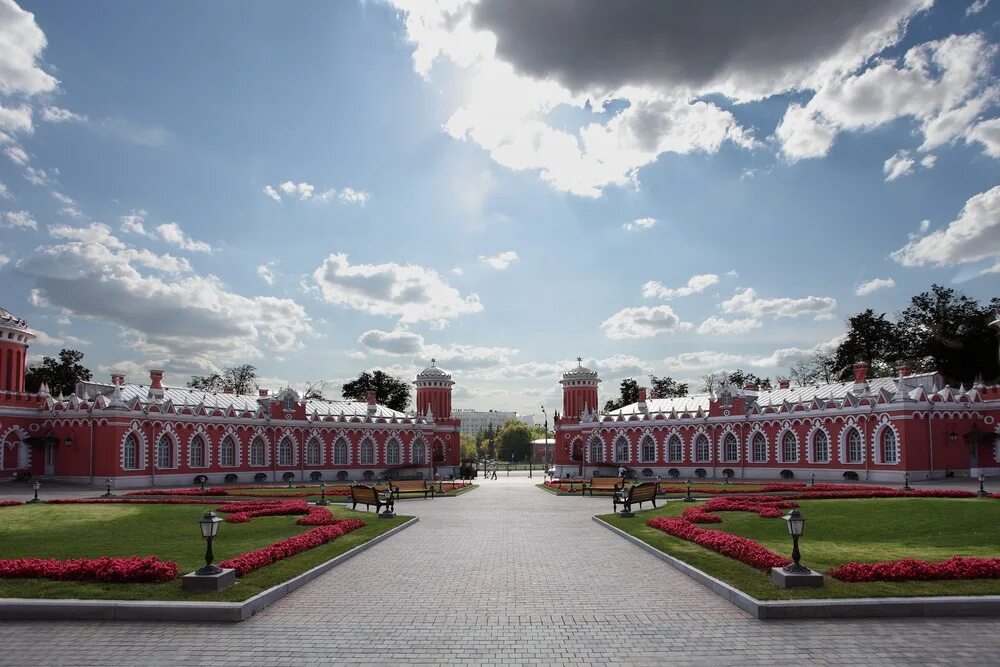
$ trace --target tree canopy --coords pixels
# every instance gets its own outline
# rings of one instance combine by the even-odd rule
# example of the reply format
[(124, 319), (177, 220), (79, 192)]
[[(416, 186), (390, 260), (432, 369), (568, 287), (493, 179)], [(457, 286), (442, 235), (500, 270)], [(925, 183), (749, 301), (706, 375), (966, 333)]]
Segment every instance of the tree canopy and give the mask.
[(215, 373), (205, 376), (192, 376), (186, 385), (190, 388), (214, 392), (220, 392), (229, 389), (235, 394), (244, 395), (254, 394), (258, 388), (256, 380), (256, 367), (250, 364), (244, 364), (223, 369), (220, 373)]
[(509, 420), (500, 427), (497, 438), (498, 452), (499, 459), (505, 461), (521, 461), (530, 459), (532, 444), (532, 433), (530, 427), (518, 420)]
[(714, 394), (721, 384), (726, 383), (732, 386), (742, 388), (749, 384), (757, 385), (761, 390), (770, 390), (772, 386), (770, 379), (766, 377), (760, 377), (753, 373), (744, 371), (739, 368), (734, 371), (718, 371), (709, 373), (702, 377), (703, 383), (702, 391), (707, 393)]
[(375, 391), (377, 402), (397, 411), (404, 412), (410, 404), (410, 383), (379, 370), (375, 370), (371, 372), (362, 372), (356, 379), (344, 384), (342, 388), (342, 394), (344, 398), (360, 401), (366, 401), (368, 391)]
[(68, 395), (73, 393), (77, 382), (90, 380), (92, 376), (91, 372), (79, 363), (83, 358), (84, 354), (76, 350), (62, 349), (58, 356), (58, 361), (51, 357), (45, 356), (40, 364), (32, 364), (26, 369), (25, 378), (25, 389), (30, 392), (37, 392), (43, 382), (48, 385), (50, 393), (56, 395)]
[[(637, 402), (639, 398), (639, 384), (634, 378), (626, 378), (621, 381), (619, 398), (611, 399), (605, 402), (604, 412), (612, 411)], [(669, 376), (660, 377), (649, 375), (651, 388), (660, 398), (686, 396), (688, 392), (688, 383), (679, 383)]]

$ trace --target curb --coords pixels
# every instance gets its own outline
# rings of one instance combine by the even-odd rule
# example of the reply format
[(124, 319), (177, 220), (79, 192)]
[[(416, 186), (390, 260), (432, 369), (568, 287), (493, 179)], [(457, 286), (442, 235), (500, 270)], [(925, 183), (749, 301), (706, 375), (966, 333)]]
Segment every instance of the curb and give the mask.
[(594, 521), (662, 560), (759, 620), (804, 619), (923, 617), (1000, 617), (1000, 596), (903, 597), (793, 600), (785, 601), (761, 601), (710, 575), (662, 551), (594, 516)]
[(340, 564), (417, 522), (419, 517), (415, 517), (369, 541), (318, 565), (292, 578), (241, 602), (84, 600), (68, 599), (48, 600), (0, 598), (0, 620), (14, 621), (35, 620), (165, 621), (202, 622), (238, 622), (243, 621)]

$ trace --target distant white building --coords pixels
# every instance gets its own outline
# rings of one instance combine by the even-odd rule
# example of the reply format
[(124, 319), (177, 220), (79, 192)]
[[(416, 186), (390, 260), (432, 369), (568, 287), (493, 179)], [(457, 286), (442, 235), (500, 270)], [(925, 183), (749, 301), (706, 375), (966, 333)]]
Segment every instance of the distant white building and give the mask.
[(519, 420), (530, 427), (534, 425), (533, 416), (518, 416), (517, 411), (503, 411), (493, 410), (483, 411), (468, 409), (454, 409), (451, 417), (460, 420), (460, 431), (461, 435), (475, 436), (478, 432), (485, 432), (491, 424), (495, 430), (508, 420)]

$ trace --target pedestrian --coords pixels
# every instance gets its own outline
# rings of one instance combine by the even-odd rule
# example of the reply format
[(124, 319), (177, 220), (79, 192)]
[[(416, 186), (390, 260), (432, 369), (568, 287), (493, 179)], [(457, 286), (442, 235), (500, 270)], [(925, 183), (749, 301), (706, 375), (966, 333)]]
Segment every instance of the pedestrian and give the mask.
[(492, 475), (492, 479), (495, 480), (497, 479), (497, 468), (495, 465), (493, 468)]
[(620, 466), (618, 470), (618, 477), (620, 478), (624, 478), (625, 476), (626, 470), (624, 466)]

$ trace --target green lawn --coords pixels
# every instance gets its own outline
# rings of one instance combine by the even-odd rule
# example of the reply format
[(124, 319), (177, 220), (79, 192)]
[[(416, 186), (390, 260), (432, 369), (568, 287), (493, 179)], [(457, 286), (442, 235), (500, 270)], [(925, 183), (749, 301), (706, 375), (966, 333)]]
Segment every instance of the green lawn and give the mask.
[[(234, 498), (240, 500), (258, 498), (280, 498), (287, 497), (293, 500), (318, 501), (321, 497), (321, 493), (318, 487), (311, 486), (287, 488), (285, 485), (255, 489), (237, 487), (225, 488), (229, 492), (229, 496), (216, 496), (220, 498)], [(475, 484), (452, 490), (446, 482), (444, 486), (444, 493), (438, 492), (435, 484), (435, 496), (457, 496), (477, 488)], [(332, 490), (346, 488), (346, 485), (329, 485), (327, 489), (326, 499), (331, 502), (350, 502), (350, 495), (346, 496), (332, 493)], [(399, 500), (423, 499), (423, 492), (417, 492), (409, 493), (403, 492)], [(144, 495), (131, 497), (158, 497), (156, 496)], [(295, 495), (309, 492), (308, 496)], [(172, 497), (166, 493), (161, 497)], [(195, 498), (200, 496), (189, 496)]]
[[(103, 505), (56, 505), (38, 504), (0, 509), (0, 559), (27, 557), (66, 559), (74, 557), (125, 556), (154, 556), (177, 562), (181, 575), (189, 573), (204, 564), (205, 542), (200, 536), (198, 519), (214, 505), (151, 505), (129, 504)], [(280, 561), (238, 579), (235, 586), (219, 594), (194, 596), (181, 591), (180, 579), (161, 584), (111, 584), (57, 581), (41, 579), (0, 579), (0, 597), (17, 598), (145, 599), (166, 600), (199, 599), (236, 601), (246, 599), (371, 539), (411, 518), (379, 519), (374, 512), (353, 512), (340, 506), (328, 508), (338, 518), (361, 518), (367, 525), (321, 546)], [(258, 517), (246, 523), (223, 523), (214, 542), (216, 562), (259, 548), (310, 529), (296, 524), (298, 516)]]
[[(798, 501), (807, 523), (800, 544), (803, 563), (819, 571), (850, 561), (870, 562), (911, 557), (929, 561), (942, 560), (954, 555), (990, 557), (1000, 557), (1000, 501), (979, 499), (898, 498), (887, 499), (814, 500)], [(661, 515), (676, 516), (692, 504), (672, 502), (659, 509), (636, 513), (634, 519), (622, 519), (613, 514), (599, 517), (660, 549), (760, 599), (831, 598), (942, 595), (973, 595), (1000, 594), (1000, 580), (844, 583), (828, 577), (823, 588), (782, 590), (772, 585), (769, 575), (697, 545), (645, 525), (648, 519)], [(701, 528), (721, 530), (758, 541), (777, 553), (790, 554), (792, 544), (782, 519), (765, 519), (749, 512), (721, 512), (722, 524), (702, 524)]]

